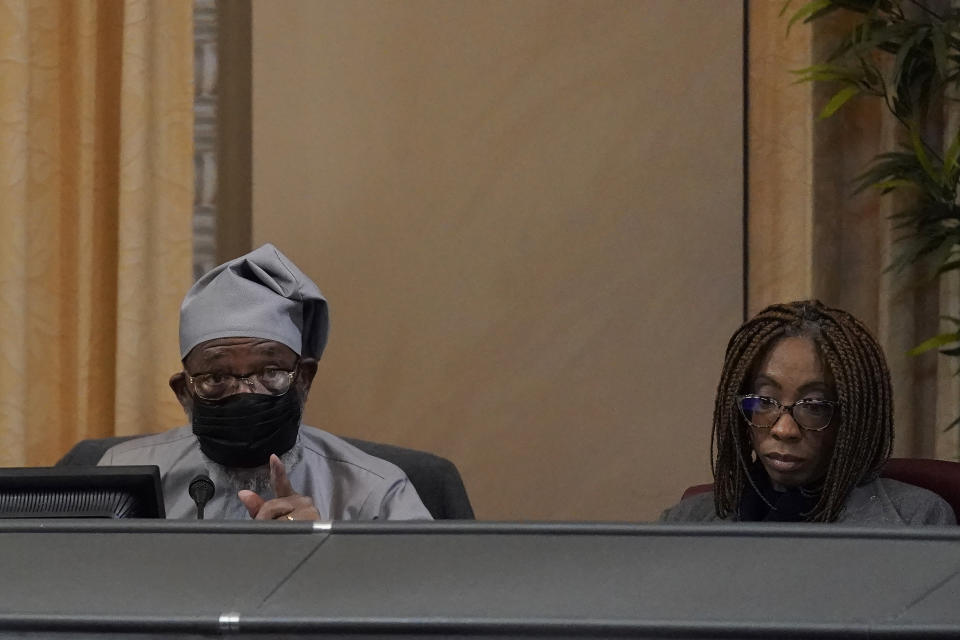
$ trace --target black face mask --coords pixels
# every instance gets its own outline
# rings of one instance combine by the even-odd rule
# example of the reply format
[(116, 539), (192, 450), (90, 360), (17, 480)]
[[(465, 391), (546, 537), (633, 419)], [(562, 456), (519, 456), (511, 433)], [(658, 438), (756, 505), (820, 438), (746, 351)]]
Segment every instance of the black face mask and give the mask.
[(247, 393), (237, 394), (218, 401), (209, 401), (195, 398), (192, 413), (193, 432), (198, 438), (202, 452), (216, 462), (229, 467), (253, 467), (266, 464), (271, 454), (282, 455), (294, 445), (298, 434), (302, 408), (297, 393), (293, 389), (281, 396)]

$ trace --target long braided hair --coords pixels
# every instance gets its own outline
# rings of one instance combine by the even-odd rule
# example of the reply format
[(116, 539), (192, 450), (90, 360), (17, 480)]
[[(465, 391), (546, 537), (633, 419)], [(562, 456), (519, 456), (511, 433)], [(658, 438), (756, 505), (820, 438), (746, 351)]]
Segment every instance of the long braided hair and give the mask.
[(735, 396), (745, 392), (750, 373), (771, 346), (783, 337), (806, 337), (812, 340), (836, 387), (838, 410), (829, 428), (836, 430), (836, 439), (819, 500), (807, 517), (808, 521), (830, 522), (836, 520), (850, 491), (858, 484), (875, 478), (891, 454), (893, 442), (893, 403), (889, 372), (881, 348), (865, 326), (851, 314), (811, 300), (769, 306), (740, 327), (729, 341), (716, 397), (711, 445), (711, 467), (713, 472), (715, 509), (720, 518), (736, 513), (742, 494), (754, 482), (749, 475), (752, 448), (749, 427), (736, 406)]

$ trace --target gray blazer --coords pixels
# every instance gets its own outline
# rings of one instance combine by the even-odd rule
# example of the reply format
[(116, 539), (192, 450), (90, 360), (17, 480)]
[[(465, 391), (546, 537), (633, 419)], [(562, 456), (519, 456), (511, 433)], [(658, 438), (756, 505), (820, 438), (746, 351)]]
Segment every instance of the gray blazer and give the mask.
[[(919, 487), (887, 478), (881, 478), (852, 489), (836, 522), (851, 525), (882, 526), (915, 525), (956, 525), (956, 517), (948, 503), (935, 493)], [(716, 514), (714, 507), (714, 493), (710, 491), (687, 498), (662, 513), (659, 522), (703, 522), (732, 521), (730, 517), (723, 519)]]
[[(302, 425), (297, 444), (282, 456), (292, 487), (300, 493), (311, 496), (322, 517), (330, 520), (415, 519), (432, 519), (403, 470), (388, 462), (370, 455), (339, 438), (322, 430)], [(156, 464), (160, 469), (167, 519), (196, 519), (196, 508), (188, 493), (188, 485), (197, 474), (206, 473), (214, 482), (216, 489), (214, 496), (205, 508), (205, 519), (241, 520), (250, 518), (236, 494), (239, 489), (253, 489), (265, 499), (273, 498), (265, 466), (249, 470), (230, 470), (202, 455), (197, 438), (188, 426), (150, 436), (125, 441), (108, 449), (98, 465), (133, 465)]]

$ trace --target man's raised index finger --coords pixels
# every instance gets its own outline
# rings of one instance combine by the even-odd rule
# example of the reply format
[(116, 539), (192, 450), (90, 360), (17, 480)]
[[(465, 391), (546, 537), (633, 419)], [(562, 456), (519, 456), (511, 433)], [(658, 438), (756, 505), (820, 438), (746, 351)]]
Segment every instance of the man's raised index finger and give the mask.
[(284, 464), (276, 454), (271, 454), (269, 462), (271, 483), (275, 496), (279, 498), (291, 496), (296, 494), (291, 485), (287, 476)]

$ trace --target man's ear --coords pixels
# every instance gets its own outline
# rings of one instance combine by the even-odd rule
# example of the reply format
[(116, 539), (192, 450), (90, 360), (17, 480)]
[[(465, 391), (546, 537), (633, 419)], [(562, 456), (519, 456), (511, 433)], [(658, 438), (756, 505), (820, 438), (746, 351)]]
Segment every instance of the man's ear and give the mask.
[(181, 371), (173, 374), (169, 380), (169, 385), (175, 394), (178, 400), (185, 410), (189, 411), (192, 406), (192, 399), (187, 388), (186, 372)]
[(301, 394), (305, 398), (310, 389), (313, 380), (317, 371), (318, 365), (318, 360), (311, 358), (302, 358), (299, 363), (299, 371), (296, 383)]

